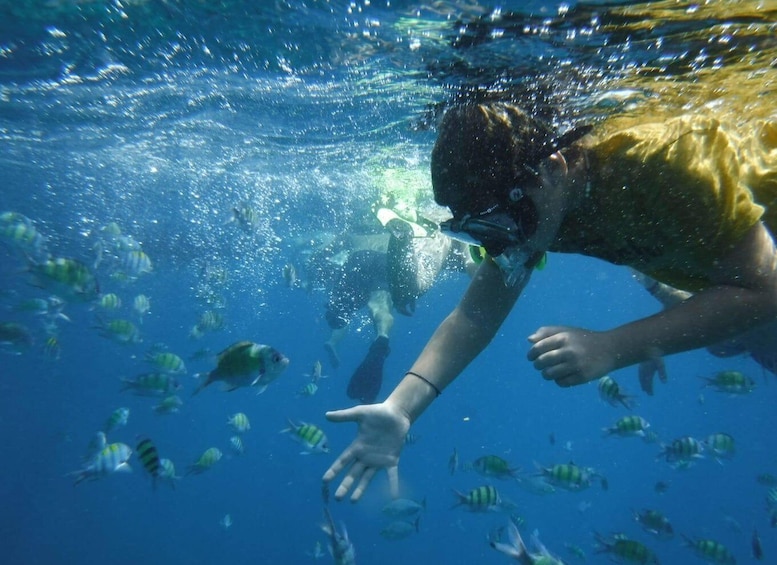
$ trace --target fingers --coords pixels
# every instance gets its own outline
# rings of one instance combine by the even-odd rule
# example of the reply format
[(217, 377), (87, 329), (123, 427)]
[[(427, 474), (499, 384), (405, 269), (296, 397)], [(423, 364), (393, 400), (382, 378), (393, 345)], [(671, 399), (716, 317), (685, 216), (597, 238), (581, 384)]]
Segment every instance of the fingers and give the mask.
[(528, 338), (533, 345), (529, 350), (527, 357), (529, 361), (533, 362), (543, 355), (558, 349), (564, 344), (564, 336), (561, 334), (562, 328), (556, 327), (543, 327), (538, 330)]
[(399, 481), (398, 466), (393, 466), (386, 469), (389, 481), (390, 494), (393, 500), (399, 498)]
[(326, 412), (325, 416), (329, 421), (337, 423), (353, 421), (354, 422), (360, 421), (363, 415), (363, 406), (357, 406), (346, 409)]
[(351, 502), (357, 502), (361, 497), (364, 492), (375, 474), (377, 469), (373, 467), (366, 467), (364, 471), (358, 485), (354, 491), (351, 496)]
[(567, 388), (575, 386), (584, 383), (585, 381), (581, 376), (576, 374), (561, 378), (555, 380), (555, 384), (563, 388)]
[(356, 479), (362, 475), (365, 470), (365, 466), (360, 462), (356, 460), (353, 464), (343, 480), (338, 487), (335, 493), (335, 499), (339, 501), (342, 500), (351, 489)]
[(544, 326), (535, 331), (535, 333), (530, 335), (528, 339), (530, 342), (535, 344), (540, 341), (558, 333), (562, 331), (567, 328), (559, 326)]
[(346, 449), (335, 461), (325, 473), (321, 479), (325, 482), (329, 482), (333, 479), (345, 468), (350, 464), (353, 459), (352, 453), (350, 449)]

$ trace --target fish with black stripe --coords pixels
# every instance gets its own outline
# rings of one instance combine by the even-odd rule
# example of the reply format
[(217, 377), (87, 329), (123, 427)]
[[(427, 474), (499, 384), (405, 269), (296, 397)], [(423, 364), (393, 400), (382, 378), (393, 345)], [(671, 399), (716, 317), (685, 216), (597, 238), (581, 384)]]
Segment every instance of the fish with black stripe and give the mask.
[(502, 506), (502, 500), (498, 491), (494, 486), (488, 485), (483, 485), (475, 488), (466, 494), (460, 492), (454, 489), (453, 493), (457, 496), (457, 501), (453, 508), (464, 505), (466, 509), (472, 512), (487, 512), (500, 510)]
[(152, 485), (155, 490), (156, 487), (156, 481), (162, 470), (161, 464), (157, 449), (150, 439), (146, 438), (142, 438), (138, 443), (136, 447), (137, 454), (144, 468), (152, 477)]

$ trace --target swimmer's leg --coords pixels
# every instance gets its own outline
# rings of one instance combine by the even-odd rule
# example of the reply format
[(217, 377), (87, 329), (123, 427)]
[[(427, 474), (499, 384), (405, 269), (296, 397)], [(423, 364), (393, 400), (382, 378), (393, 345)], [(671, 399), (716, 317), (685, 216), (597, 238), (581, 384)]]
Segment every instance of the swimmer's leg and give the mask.
[(348, 330), (344, 327), (342, 328), (337, 328), (332, 330), (328, 339), (324, 344), (324, 348), (327, 353), (330, 364), (335, 369), (339, 367), (340, 363), (340, 359), (337, 350), (338, 345), (345, 335)]
[(352, 376), (348, 386), (347, 393), (349, 397), (362, 403), (374, 403), (379, 393), (382, 385), (384, 363), (390, 352), (389, 343), (389, 336), (393, 325), (392, 304), (390, 292), (383, 290), (372, 292), (368, 304), (377, 336), (364, 359)]

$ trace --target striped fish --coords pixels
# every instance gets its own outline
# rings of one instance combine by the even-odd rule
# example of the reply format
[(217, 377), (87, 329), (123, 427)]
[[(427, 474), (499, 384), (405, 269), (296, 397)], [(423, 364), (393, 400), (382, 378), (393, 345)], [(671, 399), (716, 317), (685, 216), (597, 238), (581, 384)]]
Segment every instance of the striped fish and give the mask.
[(133, 323), (125, 319), (118, 318), (107, 321), (103, 321), (98, 325), (99, 333), (101, 336), (122, 344), (132, 344), (142, 342), (142, 338), (139, 330)]
[(648, 548), (640, 542), (628, 538), (621, 534), (615, 535), (612, 539), (608, 540), (598, 534), (594, 534), (599, 545), (595, 553), (609, 553), (617, 562), (632, 563), (643, 565), (658, 565), (659, 561), (655, 554)]
[(176, 395), (170, 395), (163, 398), (160, 403), (154, 406), (153, 409), (157, 414), (167, 415), (177, 413), (183, 404), (181, 398)]
[(177, 355), (175, 353), (162, 351), (164, 352), (150, 353), (146, 355), (146, 360), (154, 366), (158, 370), (166, 373), (175, 374), (185, 373), (186, 369), (184, 361)]
[(502, 499), (497, 489), (490, 485), (484, 485), (475, 488), (466, 494), (460, 492), (454, 489), (453, 491), (457, 497), (457, 501), (452, 508), (463, 506), (468, 510), (472, 512), (486, 512), (498, 510), (502, 504)]
[(11, 246), (32, 257), (43, 257), (45, 254), (45, 248), (46, 240), (38, 231), (31, 220), (22, 214), (15, 212), (7, 211), (0, 214), (0, 239), (4, 240)]
[(236, 455), (243, 455), (245, 451), (244, 443), (241, 437), (237, 435), (230, 437), (229, 441), (232, 452)]
[(204, 472), (209, 469), (222, 458), (222, 452), (218, 448), (212, 447), (205, 451), (197, 461), (189, 467), (186, 474), (199, 474)]
[(176, 473), (174, 463), (170, 459), (162, 458), (160, 460), (160, 470), (158, 476), (159, 479), (169, 484), (175, 490), (175, 484), (180, 478)]
[(592, 469), (579, 467), (572, 462), (567, 464), (558, 464), (545, 468), (541, 468), (541, 472), (542, 476), (546, 482), (556, 487), (571, 491), (579, 491), (587, 489), (591, 484), (591, 478), (594, 473)]
[(142, 319), (145, 314), (149, 312), (151, 307), (150, 300), (145, 294), (139, 294), (134, 297), (133, 304), (133, 309), (138, 315), (142, 324)]
[(122, 407), (113, 411), (105, 423), (104, 430), (107, 433), (119, 427), (123, 427), (127, 425), (130, 414), (130, 408)]
[(720, 460), (733, 458), (735, 454), (735, 441), (733, 437), (726, 433), (715, 433), (708, 436), (702, 442), (704, 446), (707, 450), (711, 451), (718, 462), (723, 462)]
[(144, 468), (152, 477), (152, 485), (155, 490), (156, 487), (156, 479), (160, 476), (162, 469), (160, 459), (156, 447), (148, 438), (144, 438), (137, 444), (136, 449), (139, 458)]
[(85, 480), (97, 480), (115, 472), (127, 472), (131, 471), (128, 461), (132, 453), (132, 449), (124, 443), (113, 443), (107, 445), (90, 459), (85, 467), (70, 474), (75, 477), (75, 486)]
[(688, 468), (696, 460), (703, 458), (703, 444), (698, 440), (689, 436), (686, 436), (676, 439), (667, 445), (662, 445), (662, 450), (656, 458), (663, 457), (669, 464), (675, 468)]
[(150, 257), (144, 252), (138, 249), (133, 249), (123, 254), (122, 261), (123, 272), (130, 277), (138, 277), (141, 275), (152, 272), (153, 268)]
[(756, 385), (755, 381), (751, 378), (738, 371), (720, 371), (712, 377), (700, 377), (706, 381), (705, 387), (712, 387), (719, 392), (731, 394), (739, 394), (743, 395), (752, 392)]
[(321, 429), (314, 425), (302, 422), (298, 424), (289, 419), (290, 427), (280, 431), (283, 433), (289, 433), (293, 439), (302, 444), (304, 448), (301, 454), (318, 453), (327, 453), (329, 450), (327, 437)]
[(95, 302), (95, 306), (101, 309), (101, 310), (110, 311), (116, 310), (120, 308), (122, 304), (120, 297), (113, 293), (108, 293), (100, 296)]
[(121, 378), (123, 384), (121, 391), (130, 391), (134, 394), (142, 396), (157, 396), (164, 397), (168, 396), (182, 388), (175, 376), (164, 373), (144, 373), (132, 379)]
[(30, 269), (37, 286), (44, 287), (69, 299), (74, 299), (82, 301), (94, 301), (99, 295), (99, 286), (95, 277), (88, 267), (79, 261), (74, 259), (61, 257), (48, 259), (40, 263), (33, 263)]
[(251, 429), (250, 422), (246, 414), (241, 412), (239, 412), (229, 417), (227, 424), (231, 426), (239, 433), (243, 433)]
[(614, 426), (609, 428), (604, 428), (603, 431), (605, 436), (614, 435), (621, 437), (639, 436), (644, 438), (646, 430), (650, 427), (650, 424), (642, 417), (635, 415), (627, 415), (617, 420)]
[(509, 463), (504, 459), (496, 455), (485, 455), (475, 460), (472, 464), (472, 468), (481, 475), (487, 477), (492, 477), (501, 479), (517, 478), (520, 472), (520, 467), (511, 467)]
[(693, 539), (683, 536), (686, 545), (694, 550), (698, 557), (708, 562), (723, 565), (736, 565), (736, 560), (732, 553), (721, 543), (711, 539)]
[(617, 382), (609, 376), (604, 376), (599, 379), (598, 384), (598, 391), (601, 398), (606, 402), (612, 406), (616, 406), (620, 404), (629, 409), (632, 409), (634, 405), (633, 397), (625, 394), (621, 391)]
[(636, 520), (644, 530), (661, 538), (669, 538), (673, 537), (674, 531), (669, 519), (660, 512), (652, 509), (644, 509), (638, 512), (635, 512), (634, 516)]

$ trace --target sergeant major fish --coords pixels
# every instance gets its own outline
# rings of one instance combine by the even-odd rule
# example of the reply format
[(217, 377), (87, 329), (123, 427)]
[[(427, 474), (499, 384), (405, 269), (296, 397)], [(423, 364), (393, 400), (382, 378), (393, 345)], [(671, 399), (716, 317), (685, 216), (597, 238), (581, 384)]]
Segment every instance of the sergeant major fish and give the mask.
[(616, 534), (609, 540), (598, 534), (594, 534), (599, 545), (595, 553), (606, 553), (610, 555), (614, 561), (633, 563), (644, 565), (659, 565), (659, 561), (655, 554), (647, 547), (640, 542), (629, 538), (622, 534)]
[(152, 486), (155, 490), (157, 478), (162, 474), (163, 470), (157, 449), (150, 439), (144, 438), (139, 441), (136, 447), (138, 455), (144, 468), (152, 477)]
[(186, 474), (200, 474), (209, 469), (222, 458), (222, 451), (215, 447), (211, 447), (206, 450), (195, 463), (189, 466)]
[(290, 427), (280, 431), (283, 433), (290, 433), (292, 438), (302, 444), (304, 447), (302, 454), (316, 453), (327, 453), (329, 450), (327, 437), (321, 429), (314, 425), (302, 422), (297, 424), (289, 419)]
[(693, 550), (698, 557), (708, 562), (727, 565), (736, 565), (736, 560), (734, 556), (726, 546), (716, 540), (708, 539), (693, 539), (683, 536), (685, 545)]
[(618, 384), (611, 376), (602, 376), (598, 382), (598, 391), (601, 398), (606, 402), (612, 406), (616, 406), (620, 404), (629, 409), (633, 409), (634, 402), (632, 397), (623, 393)]
[(249, 419), (245, 413), (239, 412), (227, 418), (227, 424), (231, 426), (239, 433), (243, 433), (247, 431), (251, 428)]
[(128, 461), (132, 453), (132, 449), (124, 443), (113, 443), (107, 445), (89, 459), (85, 467), (70, 474), (75, 477), (75, 486), (85, 480), (97, 480), (115, 472), (127, 472), (131, 471)]
[(163, 458), (159, 458), (160, 469), (158, 475), (159, 479), (168, 483), (175, 491), (175, 484), (181, 477), (177, 476), (173, 462), (169, 459)]
[(99, 295), (99, 286), (96, 278), (86, 265), (74, 258), (51, 258), (39, 263), (33, 262), (29, 270), (33, 274), (34, 284), (51, 290), (60, 291), (61, 295), (69, 298), (73, 298), (82, 301), (94, 301)]
[(460, 492), (454, 489), (453, 493), (457, 496), (457, 501), (453, 508), (460, 506), (465, 506), (468, 511), (475, 512), (486, 512), (498, 510), (502, 505), (502, 500), (498, 491), (495, 487), (488, 485), (484, 485), (475, 488), (466, 494)]
[(128, 390), (137, 395), (142, 396), (155, 396), (166, 397), (180, 390), (181, 386), (175, 376), (165, 373), (145, 373), (137, 376), (133, 379), (121, 378), (122, 385), (121, 392)]
[(712, 377), (700, 377), (707, 382), (703, 387), (713, 387), (716, 391), (736, 395), (742, 395), (751, 393), (756, 385), (755, 381), (751, 378), (738, 371), (720, 371)]

